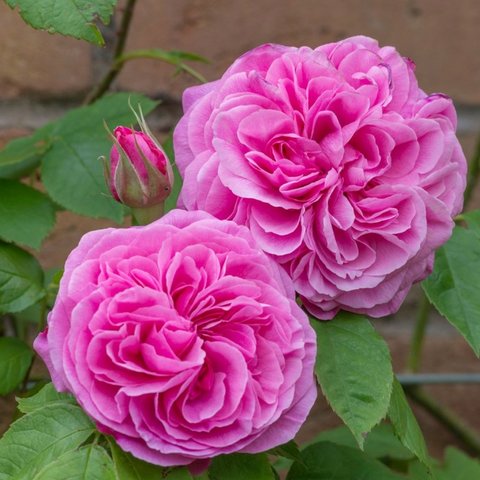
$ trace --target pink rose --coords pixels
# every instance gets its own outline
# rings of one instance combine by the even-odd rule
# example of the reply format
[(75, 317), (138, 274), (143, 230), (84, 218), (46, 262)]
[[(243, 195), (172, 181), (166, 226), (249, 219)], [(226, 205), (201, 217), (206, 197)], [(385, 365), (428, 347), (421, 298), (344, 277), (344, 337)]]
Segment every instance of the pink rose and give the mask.
[(434, 250), (448, 239), (454, 226), (451, 217), (461, 211), (465, 184), (466, 162), (455, 134), (456, 116), (451, 99), (439, 94), (427, 96), (417, 85), (412, 62), (400, 56), (393, 47), (380, 48), (375, 40), (365, 37), (353, 37), (347, 40), (313, 49), (265, 45), (248, 52), (233, 63), (220, 80), (186, 90), (183, 99), (185, 113), (174, 133), (176, 161), (184, 180), (180, 203), (188, 209), (202, 209), (216, 216), (248, 226), (258, 244), (284, 267), (309, 310), (319, 318), (330, 319), (341, 309), (380, 317), (396, 311), (413, 283), (427, 277), (432, 267)]
[(35, 347), (49, 368), (55, 386), (58, 390), (71, 392), (102, 431), (113, 435), (123, 449), (146, 461), (164, 466), (181, 465), (235, 451), (251, 453), (263, 451), (290, 440), (304, 421), (316, 397), (313, 369), (316, 350), (314, 333), (305, 314), (294, 301), (294, 291), (289, 277), (256, 246), (248, 230), (231, 222), (217, 220), (206, 213), (174, 210), (160, 220), (145, 227), (100, 230), (86, 234), (67, 260), (56, 303), (48, 319), (48, 329), (35, 340)]

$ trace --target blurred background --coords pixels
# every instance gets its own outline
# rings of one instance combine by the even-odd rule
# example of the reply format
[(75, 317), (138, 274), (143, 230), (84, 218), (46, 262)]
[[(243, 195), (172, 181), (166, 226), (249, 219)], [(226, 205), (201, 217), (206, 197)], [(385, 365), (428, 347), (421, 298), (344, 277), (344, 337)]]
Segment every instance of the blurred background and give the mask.
[[(361, 33), (376, 38), (381, 45), (392, 45), (416, 63), (419, 84), (427, 93), (442, 92), (454, 98), (459, 116), (459, 134), (467, 159), (472, 156), (480, 128), (480, 4), (478, 0), (285, 0), (138, 0), (126, 49), (158, 48), (193, 52), (208, 58), (211, 63), (194, 65), (209, 80), (214, 80), (242, 53), (260, 44), (269, 42), (312, 47)], [(79, 104), (109, 67), (119, 16), (106, 28), (101, 28), (108, 45), (103, 49), (78, 41), (34, 30), (25, 24), (17, 13), (0, 1), (0, 148), (10, 139), (27, 134)], [(195, 83), (188, 75), (173, 76), (173, 67), (154, 60), (136, 60), (128, 63), (114, 85), (115, 90), (141, 91), (163, 102), (149, 120), (159, 135), (167, 134), (181, 115), (181, 95), (184, 88)], [(463, 339), (439, 317), (430, 322), (421, 369), (428, 372), (480, 372), (479, 363)], [(89, 219), (60, 211), (56, 229), (44, 244), (39, 257), (45, 268), (61, 266), (83, 232), (110, 224), (106, 221)], [(376, 325), (389, 342), (397, 373), (404, 368), (419, 289), (415, 289), (394, 319), (377, 321)], [(480, 430), (480, 386), (453, 385), (428, 387), (428, 391), (436, 398), (459, 413), (466, 423)], [(446, 444), (462, 445), (430, 416), (416, 409), (432, 453), (440, 457)], [(321, 426), (328, 428), (340, 423), (324, 402), (319, 402), (310, 424), (304, 428), (304, 437)], [(2, 417), (8, 418), (10, 405), (0, 405), (0, 432)], [(471, 206), (480, 207), (480, 196), (477, 191)]]
[[(393, 45), (404, 55), (414, 60), (420, 86), (427, 92), (444, 92), (454, 99), (460, 114), (460, 134), (464, 137), (466, 153), (471, 153), (474, 135), (480, 128), (480, 56), (479, 47), (480, 3), (475, 0), (310, 0), (241, 0), (138, 0), (126, 49), (155, 48), (190, 51), (210, 59), (210, 64), (196, 66), (210, 81), (216, 78), (242, 53), (262, 43), (271, 42), (297, 46), (307, 45), (313, 47), (361, 33), (376, 38), (381, 45)], [(83, 42), (33, 30), (24, 23), (18, 14), (0, 1), (0, 99), (2, 107), (0, 118), (0, 135), (5, 136), (11, 128), (32, 128), (59, 114), (66, 104), (78, 102), (103, 74), (111, 57), (117, 17), (104, 31), (108, 46), (102, 49)], [(193, 82), (187, 75), (173, 77), (172, 67), (154, 60), (137, 60), (128, 63), (115, 84), (116, 89), (141, 91), (177, 106), (184, 88)]]

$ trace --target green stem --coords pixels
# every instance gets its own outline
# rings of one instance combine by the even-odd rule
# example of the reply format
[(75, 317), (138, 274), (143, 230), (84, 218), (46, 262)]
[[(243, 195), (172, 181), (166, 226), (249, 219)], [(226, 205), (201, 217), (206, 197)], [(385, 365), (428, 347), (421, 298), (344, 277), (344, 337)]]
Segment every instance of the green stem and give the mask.
[(411, 372), (418, 372), (420, 365), (422, 347), (427, 325), (428, 323), (430, 308), (431, 305), (425, 293), (422, 290), (422, 297), (420, 301), (420, 305), (412, 338), (410, 350), (407, 362), (407, 369)]
[(35, 361), (37, 357), (36, 353), (34, 353), (30, 364), (26, 374), (21, 385), (21, 392), (23, 393), (27, 392), (28, 388), (28, 385), (33, 367)]
[[(40, 319), (39, 323), (38, 332), (42, 332), (45, 329), (47, 317), (48, 304), (47, 303), (47, 297), (46, 294), (42, 301), (41, 306)], [(29, 367), (26, 373), (22, 383), (21, 391), (25, 393), (28, 389), (28, 385), (33, 367), (37, 357), (35, 350)]]
[(41, 306), (40, 314), (39, 331), (40, 332), (44, 330), (46, 325), (47, 317), (48, 304), (47, 303), (47, 296), (46, 294), (42, 301)]
[(168, 55), (168, 52), (164, 52), (157, 50), (137, 50), (123, 54), (116, 59), (117, 67), (120, 68), (128, 61), (138, 59), (148, 59), (159, 60), (167, 63), (187, 72), (194, 78), (202, 83), (206, 83), (207, 81), (205, 77), (188, 65)]
[(464, 423), (454, 412), (438, 403), (426, 393), (417, 387), (418, 388), (406, 388), (405, 391), (408, 396), (416, 403), (422, 407), (449, 430), (473, 452), (477, 455), (480, 455), (480, 438), (478, 434)]
[(137, 0), (128, 0), (124, 11), (121, 24), (117, 36), (117, 41), (113, 56), (113, 60), (109, 70), (99, 83), (87, 96), (84, 103), (88, 106), (103, 96), (108, 90), (120, 72), (123, 66), (123, 62), (118, 63), (118, 59), (122, 56), (125, 46), (128, 33), (133, 15), (134, 8)]
[(146, 208), (132, 208), (132, 225), (146, 225), (162, 217), (164, 213), (164, 203), (160, 203)]

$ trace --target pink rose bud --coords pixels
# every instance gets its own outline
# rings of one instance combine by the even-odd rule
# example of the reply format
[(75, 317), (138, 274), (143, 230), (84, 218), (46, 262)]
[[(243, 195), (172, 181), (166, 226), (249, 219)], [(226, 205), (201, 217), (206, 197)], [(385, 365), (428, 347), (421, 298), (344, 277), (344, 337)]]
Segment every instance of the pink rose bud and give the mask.
[(162, 204), (169, 195), (173, 184), (173, 173), (166, 153), (150, 133), (141, 116), (140, 124), (142, 128), (141, 132), (122, 126), (115, 128), (113, 135), (114, 144), (111, 149), (109, 161), (103, 157), (106, 181), (113, 196), (116, 200), (134, 209), (145, 209)]

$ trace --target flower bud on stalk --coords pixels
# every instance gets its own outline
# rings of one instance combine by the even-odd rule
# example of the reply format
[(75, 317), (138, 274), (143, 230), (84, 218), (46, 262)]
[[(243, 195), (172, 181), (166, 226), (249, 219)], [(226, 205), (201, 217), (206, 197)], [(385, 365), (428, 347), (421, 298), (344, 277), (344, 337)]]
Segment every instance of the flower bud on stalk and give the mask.
[(137, 224), (147, 224), (161, 217), (164, 211), (164, 202), (171, 192), (174, 179), (173, 172), (167, 155), (148, 129), (142, 114), (137, 118), (141, 128), (141, 132), (122, 126), (115, 127), (112, 137), (114, 144), (111, 149), (109, 161), (103, 156), (105, 179), (114, 198), (119, 202), (131, 208), (134, 219)]

